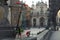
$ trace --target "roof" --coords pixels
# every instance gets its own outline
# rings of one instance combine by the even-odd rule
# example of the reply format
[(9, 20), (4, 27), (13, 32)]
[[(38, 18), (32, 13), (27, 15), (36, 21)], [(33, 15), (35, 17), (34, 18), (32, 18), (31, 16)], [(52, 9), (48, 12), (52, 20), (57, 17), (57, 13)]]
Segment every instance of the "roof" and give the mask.
[(47, 6), (47, 4), (43, 2), (39, 2), (39, 0), (37, 4), (36, 2), (36, 6), (41, 6), (39, 5), (43, 4)]

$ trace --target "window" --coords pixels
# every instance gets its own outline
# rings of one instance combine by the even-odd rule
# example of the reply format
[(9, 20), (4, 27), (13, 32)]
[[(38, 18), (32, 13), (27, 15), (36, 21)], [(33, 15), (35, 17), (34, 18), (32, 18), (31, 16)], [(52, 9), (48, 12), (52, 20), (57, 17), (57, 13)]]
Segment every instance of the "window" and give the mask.
[(33, 26), (36, 27), (36, 19), (33, 19)]
[(37, 16), (39, 16), (39, 12), (37, 12)]

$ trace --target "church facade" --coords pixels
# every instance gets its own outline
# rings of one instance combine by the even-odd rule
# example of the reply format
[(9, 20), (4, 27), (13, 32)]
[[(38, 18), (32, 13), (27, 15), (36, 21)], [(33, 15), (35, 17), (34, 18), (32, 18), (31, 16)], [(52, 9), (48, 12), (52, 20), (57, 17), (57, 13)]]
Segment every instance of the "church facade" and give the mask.
[(43, 2), (39, 2), (35, 5), (32, 5), (32, 9), (33, 8), (31, 12), (32, 18), (31, 16), (31, 21), (32, 27), (42, 27), (47, 26), (48, 16), (47, 15), (47, 11), (48, 7), (47, 9), (47, 4)]

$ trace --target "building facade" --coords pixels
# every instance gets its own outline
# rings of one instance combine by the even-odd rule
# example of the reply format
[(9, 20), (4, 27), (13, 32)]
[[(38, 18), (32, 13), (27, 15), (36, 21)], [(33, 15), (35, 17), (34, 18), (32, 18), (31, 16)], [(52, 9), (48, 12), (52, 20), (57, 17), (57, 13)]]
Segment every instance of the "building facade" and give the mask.
[(8, 19), (8, 6), (7, 6), (5, 1), (7, 0), (1, 0), (0, 3), (0, 25), (6, 25), (7, 24), (8, 25), (9, 24)]
[[(13, 0), (8, 0), (10, 1), (9, 5), (12, 5), (9, 9), (9, 12), (8, 19), (10, 23), (10, 24), (15, 25), (17, 25), (18, 19), (20, 12), (21, 12), (19, 23), (20, 26), (22, 23), (23, 27), (24, 27), (28, 26), (30, 23), (30, 8), (27, 4), (23, 3), (25, 4), (21, 9), (20, 5), (22, 4), (16, 4), (16, 2), (24, 3), (22, 1), (16, 0), (17, 1), (14, 0), (14, 3)], [(10, 4), (10, 3), (11, 3), (12, 4)]]
[(13, 25), (17, 25), (18, 17), (18, 16), (20, 12), (19, 9), (20, 11), (20, 7), (16, 7), (18, 4), (15, 3), (20, 1), (18, 0), (8, 0), (8, 6), (10, 6), (9, 9), (8, 19), (10, 24)]
[(32, 25), (32, 27), (42, 27), (47, 26), (47, 21), (48, 21), (47, 17), (48, 19), (47, 15), (47, 11), (48, 7), (47, 9), (47, 4), (42, 2), (38, 2), (36, 5), (36, 6), (35, 10), (33, 7), (32, 11), (31, 15), (32, 15), (31, 21)]
[(31, 8), (28, 6), (27, 5), (26, 16), (26, 27), (30, 28), (31, 26), (31, 14), (30, 16), (31, 12)]

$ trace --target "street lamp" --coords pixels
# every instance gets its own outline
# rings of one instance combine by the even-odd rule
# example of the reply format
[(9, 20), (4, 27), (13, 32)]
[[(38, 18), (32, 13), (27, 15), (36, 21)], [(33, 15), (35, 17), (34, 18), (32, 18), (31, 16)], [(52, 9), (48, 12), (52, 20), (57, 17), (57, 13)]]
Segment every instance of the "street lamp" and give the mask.
[[(18, 15), (18, 21), (17, 22), (16, 30), (19, 30), (19, 34), (21, 34), (21, 31), (20, 30), (21, 30), (21, 27), (19, 27), (19, 21), (20, 21), (21, 14), (23, 10), (23, 6), (25, 6), (26, 7), (27, 5), (23, 3), (20, 3), (20, 2), (16, 2), (16, 4), (21, 5), (19, 12), (20, 11), (19, 15)], [(20, 10), (21, 10), (21, 11)]]
[[(20, 32), (17, 32), (21, 35), (20, 29), (21, 29), (19, 26), (19, 22), (21, 14), (21, 11), (19, 9), (20, 12), (18, 16), (17, 25), (16, 26), (16, 30)], [(22, 6), (20, 2), (16, 2), (16, 4), (18, 4)]]

